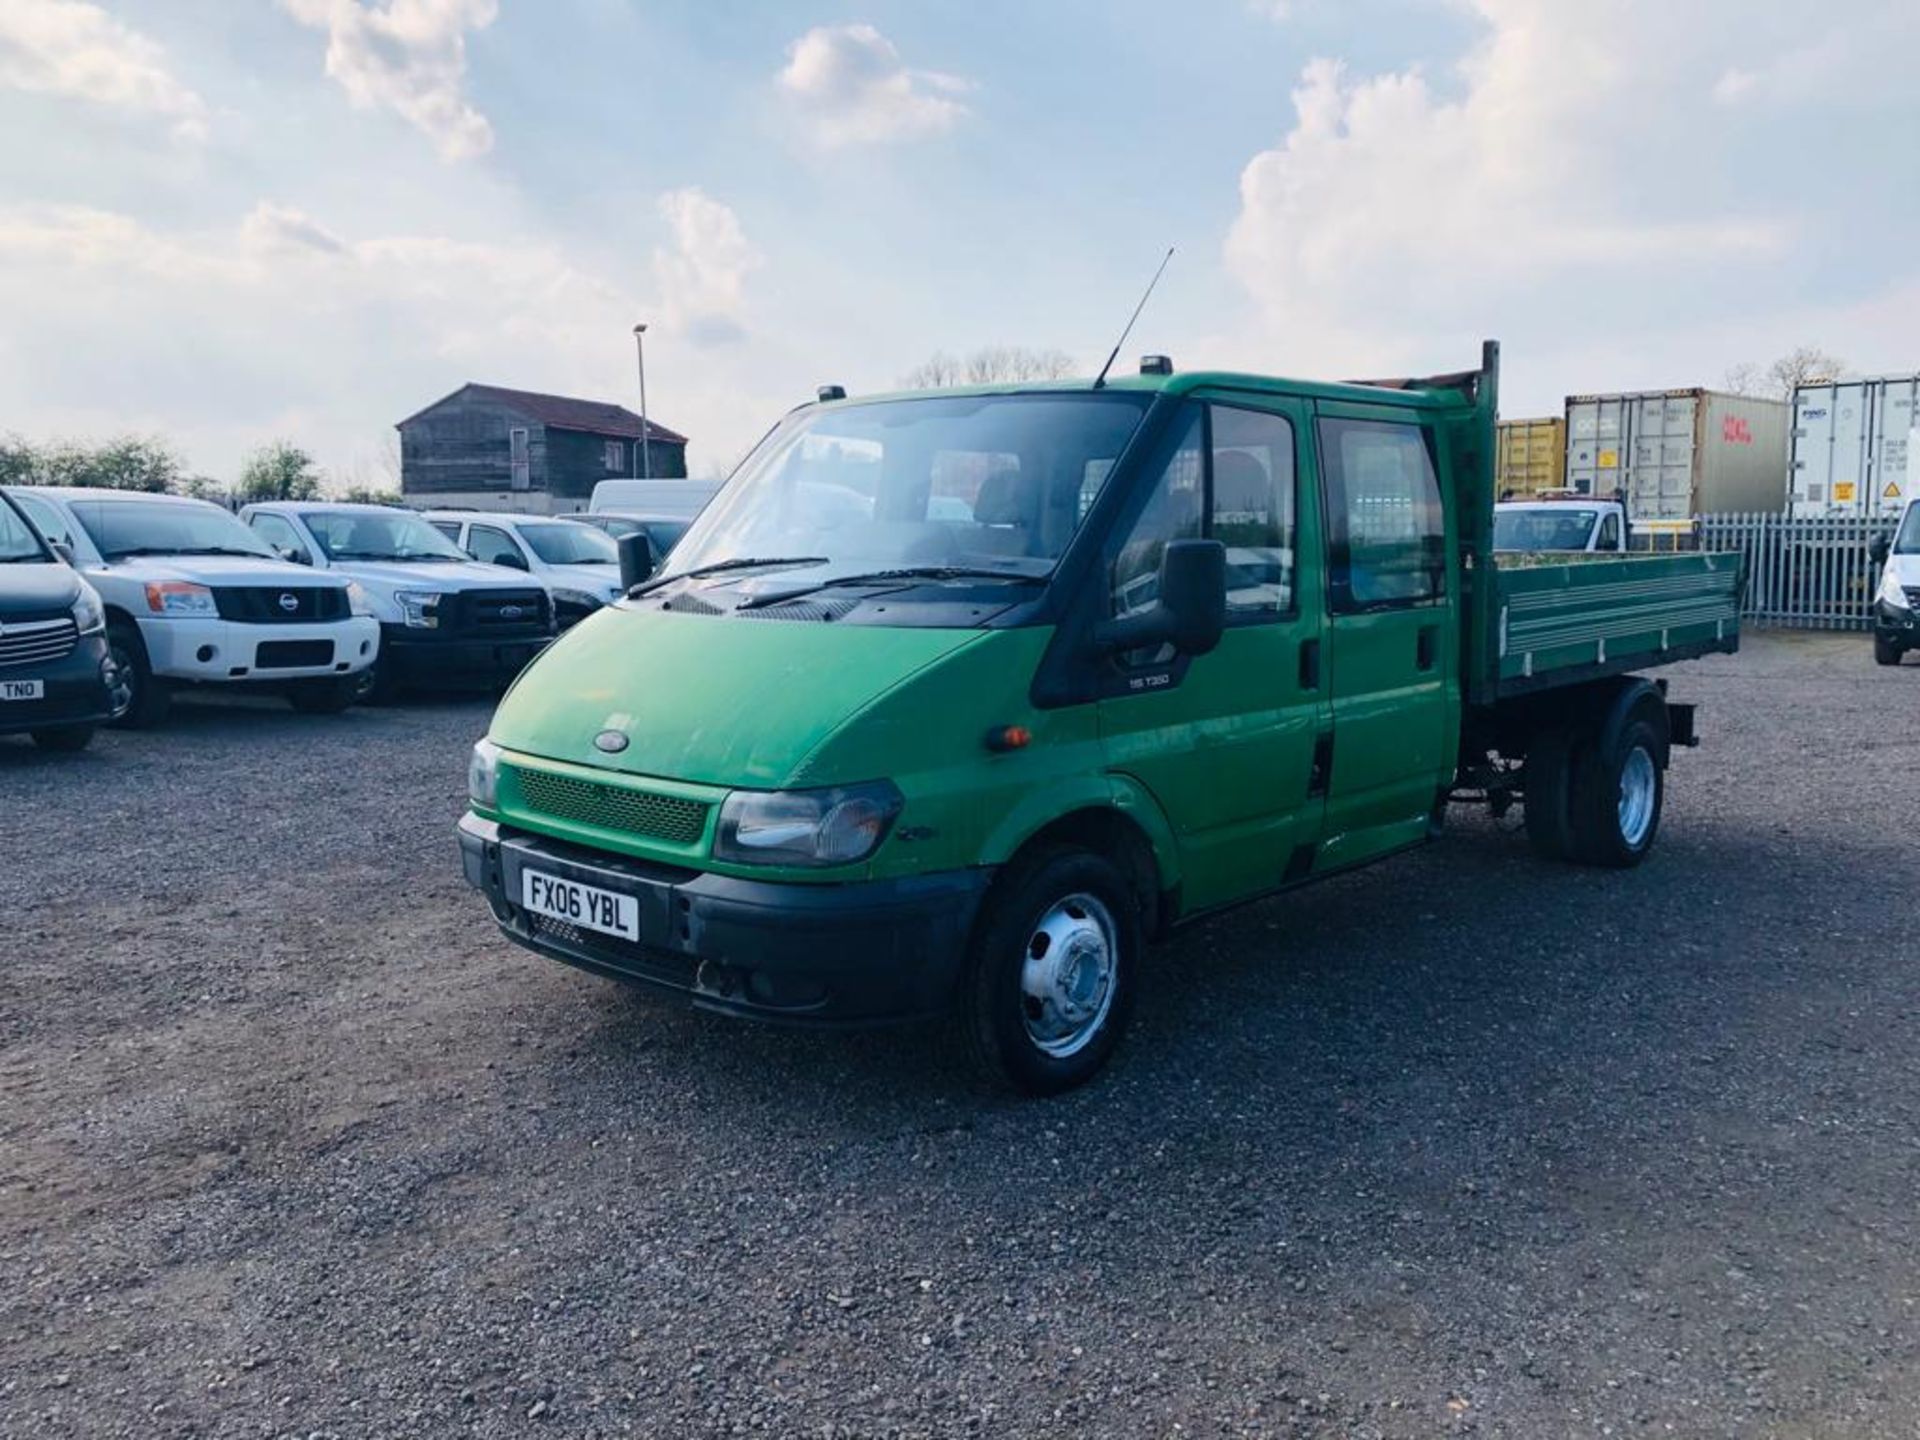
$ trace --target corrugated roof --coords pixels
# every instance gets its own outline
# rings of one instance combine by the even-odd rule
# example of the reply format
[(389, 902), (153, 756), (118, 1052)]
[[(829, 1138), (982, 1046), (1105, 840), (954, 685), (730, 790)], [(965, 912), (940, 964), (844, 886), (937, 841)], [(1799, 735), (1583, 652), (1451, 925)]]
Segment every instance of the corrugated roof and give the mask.
[[(463, 394), (470, 393), (515, 409), (542, 424), (556, 428), (636, 440), (642, 433), (642, 417), (618, 404), (507, 388), (471, 382), (398, 423), (403, 425)], [(686, 437), (649, 419), (645, 424), (649, 440), (672, 444), (687, 444)]]

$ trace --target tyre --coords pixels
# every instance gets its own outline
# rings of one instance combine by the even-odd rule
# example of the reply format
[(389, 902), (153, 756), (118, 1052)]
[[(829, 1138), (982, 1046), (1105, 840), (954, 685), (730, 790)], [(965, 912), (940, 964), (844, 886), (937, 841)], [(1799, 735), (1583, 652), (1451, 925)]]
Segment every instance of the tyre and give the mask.
[(397, 678), (389, 661), (383, 656), (378, 656), (367, 668), (350, 677), (354, 701), (369, 705), (384, 705), (393, 703), (398, 697), (399, 689)]
[(30, 732), (35, 746), (52, 752), (72, 753), (84, 750), (92, 741), (95, 727), (91, 725), (78, 725), (43, 729)]
[(977, 1067), (993, 1084), (1029, 1095), (1054, 1095), (1086, 1082), (1107, 1062), (1128, 1023), (1144, 936), (1139, 900), (1123, 872), (1102, 855), (1079, 849), (1053, 849), (1016, 863), (997, 882), (976, 925), (959, 1000), (961, 1025)]
[(1566, 729), (1554, 728), (1537, 737), (1527, 749), (1523, 779), (1523, 817), (1528, 838), (1535, 852), (1544, 858), (1564, 861), (1573, 857), (1571, 807), (1572, 737)]
[(348, 675), (295, 681), (287, 690), (287, 699), (296, 711), (309, 714), (336, 714), (345, 711), (358, 699), (361, 687), (358, 676)]
[(164, 723), (171, 708), (171, 690), (167, 680), (152, 673), (145, 648), (136, 627), (127, 621), (109, 625), (108, 635), (109, 650), (129, 695), (127, 707), (112, 723), (117, 726), (136, 729), (153, 728)]
[(1583, 863), (1610, 868), (1628, 868), (1640, 864), (1654, 844), (1663, 810), (1665, 734), (1647, 706), (1642, 706), (1630, 715), (1611, 746), (1598, 739), (1578, 750), (1573, 768), (1571, 795), (1573, 857)]
[(1904, 651), (1903, 647), (1896, 641), (1876, 633), (1873, 638), (1874, 658), (1877, 664), (1883, 666), (1896, 666), (1900, 664)]

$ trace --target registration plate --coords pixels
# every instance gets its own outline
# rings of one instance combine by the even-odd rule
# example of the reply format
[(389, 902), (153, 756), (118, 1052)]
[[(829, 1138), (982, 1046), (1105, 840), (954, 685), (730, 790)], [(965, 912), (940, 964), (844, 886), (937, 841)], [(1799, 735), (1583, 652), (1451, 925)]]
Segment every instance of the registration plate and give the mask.
[(0, 701), (27, 701), (44, 699), (44, 682), (38, 678), (29, 680), (0, 680)]
[(603, 933), (639, 942), (638, 899), (533, 869), (522, 869), (522, 903), (525, 908), (539, 914)]

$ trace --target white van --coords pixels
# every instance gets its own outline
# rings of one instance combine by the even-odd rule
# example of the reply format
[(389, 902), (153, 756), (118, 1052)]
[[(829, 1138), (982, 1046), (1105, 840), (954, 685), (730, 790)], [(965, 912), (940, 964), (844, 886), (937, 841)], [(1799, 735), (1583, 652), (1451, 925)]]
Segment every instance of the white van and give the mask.
[(345, 709), (356, 698), (361, 674), (376, 661), (381, 634), (365, 592), (344, 578), (320, 573), (284, 561), (243, 523), (218, 505), (184, 497), (92, 488), (14, 487), (7, 492), (49, 540), (62, 547), (107, 607), (109, 651), (131, 695), (122, 723), (145, 727), (164, 721), (175, 687), (186, 684), (275, 687), (302, 711), (331, 712)]
[(1873, 542), (1873, 554), (1883, 565), (1873, 607), (1874, 658), (1878, 664), (1886, 666), (1898, 665), (1907, 649), (1920, 650), (1920, 496), (1909, 499), (1894, 532)]
[(618, 514), (692, 520), (720, 489), (721, 481), (681, 479), (611, 479), (598, 482), (593, 488), (588, 509), (589, 514)]

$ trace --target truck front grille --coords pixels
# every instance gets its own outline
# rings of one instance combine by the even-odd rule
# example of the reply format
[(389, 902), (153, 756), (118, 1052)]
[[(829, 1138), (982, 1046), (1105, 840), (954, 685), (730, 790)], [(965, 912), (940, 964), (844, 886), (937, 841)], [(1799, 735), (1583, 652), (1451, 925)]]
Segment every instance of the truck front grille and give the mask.
[(550, 772), (515, 767), (521, 795), (528, 809), (555, 818), (682, 845), (696, 843), (705, 832), (709, 806), (703, 802), (583, 780)]
[(225, 620), (242, 623), (281, 624), (324, 623), (347, 619), (351, 610), (346, 587), (293, 586), (279, 587), (238, 586), (217, 586), (212, 591), (218, 615)]
[(0, 667), (45, 663), (60, 659), (70, 653), (78, 643), (78, 627), (70, 617), (50, 620), (0, 623)]

